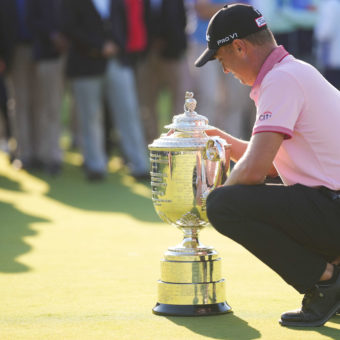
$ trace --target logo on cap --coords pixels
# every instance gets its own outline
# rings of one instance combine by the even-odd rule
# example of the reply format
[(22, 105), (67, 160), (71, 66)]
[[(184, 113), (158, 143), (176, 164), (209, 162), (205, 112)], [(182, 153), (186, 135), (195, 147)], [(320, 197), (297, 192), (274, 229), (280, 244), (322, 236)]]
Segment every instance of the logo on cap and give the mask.
[(255, 20), (256, 23), (258, 27), (261, 27), (266, 25), (266, 22), (263, 16), (260, 17), (256, 19)]
[(235, 39), (239, 36), (238, 35), (235, 31), (235, 33), (229, 35), (217, 41), (217, 45), (219, 46), (228, 42), (231, 40)]

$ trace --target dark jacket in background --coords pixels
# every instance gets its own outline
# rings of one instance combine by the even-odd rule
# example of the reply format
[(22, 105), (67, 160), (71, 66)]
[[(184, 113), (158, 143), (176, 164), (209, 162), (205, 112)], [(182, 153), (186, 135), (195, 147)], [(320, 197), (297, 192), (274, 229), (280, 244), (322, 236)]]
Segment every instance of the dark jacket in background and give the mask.
[(4, 60), (6, 64), (7, 70), (10, 69), (11, 61), (13, 57), (14, 47), (18, 40), (18, 21), (16, 4), (16, 0), (0, 0), (0, 58)]
[(145, 0), (146, 8), (146, 19), (148, 34), (149, 47), (151, 47), (156, 40), (161, 42), (162, 46), (160, 52), (164, 58), (173, 59), (179, 58), (184, 52), (187, 46), (187, 38), (185, 30), (186, 26), (186, 12), (183, 0), (163, 0), (159, 11), (153, 10), (149, 0)]
[(61, 27), (61, 0), (27, 0), (27, 23), (33, 36), (33, 52), (36, 60), (45, 60), (58, 58), (60, 54), (51, 39), (52, 35), (60, 31)]
[(5, 63), (0, 67), (4, 69), (2, 69), (0, 75), (0, 113), (3, 119), (5, 136), (8, 140), (12, 135), (12, 133), (10, 125), (9, 114), (7, 103), (8, 101), (7, 88), (5, 82), (5, 74), (10, 70), (14, 53), (15, 45), (18, 39), (18, 31), (17, 33), (18, 23), (16, 3), (14, 0), (0, 0), (0, 58), (2, 63)]
[(63, 0), (62, 21), (63, 32), (68, 38), (70, 42), (70, 46), (67, 64), (67, 69), (66, 73), (70, 77), (95, 76), (101, 75), (105, 72), (107, 61), (102, 55), (101, 52), (105, 42), (110, 40), (119, 46), (121, 51), (117, 58), (123, 63), (128, 63), (128, 58), (125, 52), (127, 30), (124, 0), (111, 0), (111, 14), (109, 20), (103, 20), (91, 0)]

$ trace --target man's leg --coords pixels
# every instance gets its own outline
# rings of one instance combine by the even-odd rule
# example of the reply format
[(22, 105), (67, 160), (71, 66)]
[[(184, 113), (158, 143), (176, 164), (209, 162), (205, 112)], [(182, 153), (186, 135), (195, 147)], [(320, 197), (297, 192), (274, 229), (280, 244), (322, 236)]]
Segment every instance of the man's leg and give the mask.
[(37, 153), (40, 159), (43, 163), (46, 171), (51, 174), (56, 174), (61, 170), (62, 152), (60, 147), (61, 125), (61, 109), (63, 84), (62, 75), (62, 59), (54, 59), (37, 62), (37, 82), (40, 94), (40, 99), (37, 106), (37, 134), (38, 144)]
[(340, 234), (338, 223), (340, 216), (340, 203), (332, 200), (317, 189), (310, 188), (300, 185), (290, 186), (258, 185), (252, 186), (236, 185), (217, 189), (208, 196), (207, 203), (207, 213), (210, 221), (218, 231), (234, 240), (242, 245), (279, 274), (285, 281), (293, 286), (301, 293), (307, 293), (301, 310), (293, 313), (285, 313), (282, 317), (281, 323), (285, 325), (304, 326), (316, 326), (321, 325), (329, 319), (340, 306), (340, 276), (337, 269), (332, 280), (319, 283), (320, 278), (325, 278), (325, 273), (333, 268), (327, 263), (328, 259), (335, 258), (340, 252), (338, 241)]
[(147, 144), (151, 144), (154, 140), (158, 138), (160, 134), (159, 123), (159, 114), (157, 108), (157, 104), (163, 81), (161, 72), (159, 55), (152, 48), (143, 60), (137, 64), (136, 80), (138, 97), (139, 97), (139, 103), (142, 126)]
[(118, 60), (113, 59), (108, 62), (106, 77), (105, 89), (109, 106), (114, 123), (118, 133), (122, 150), (127, 160), (130, 171), (133, 176), (146, 176), (149, 172), (149, 163), (147, 155), (146, 143), (140, 115), (136, 90), (136, 85), (134, 75), (132, 68), (121, 64)]
[[(313, 239), (313, 230), (318, 228), (318, 224), (323, 230), (325, 222), (323, 214), (313, 208), (313, 201), (307, 201), (305, 187), (297, 186), (292, 187), (264, 185), (247, 186), (237, 185), (238, 186), (222, 187), (212, 192), (209, 196), (207, 202), (207, 214), (212, 225), (220, 232), (241, 244), (280, 275), (284, 280), (295, 287), (299, 292), (304, 293), (317, 282), (325, 269), (327, 262), (320, 252), (327, 249), (317, 250), (319, 239)], [(315, 192), (319, 197), (322, 194)], [(313, 253), (312, 249), (316, 249)]]
[(82, 138), (82, 149), (85, 165), (87, 171), (88, 179), (95, 179), (91, 176), (98, 173), (98, 177), (106, 175), (107, 159), (104, 144), (103, 115), (103, 104), (102, 99), (103, 79), (100, 77), (90, 77), (88, 78), (77, 78), (72, 81), (73, 91), (76, 104), (77, 117), (79, 120), (80, 131)]
[(30, 168), (34, 166), (35, 150), (35, 145), (34, 141), (35, 133), (35, 127), (36, 123), (35, 118), (36, 91), (35, 66), (32, 55), (32, 49), (30, 45), (20, 44), (16, 46), (14, 53), (12, 69), (9, 76), (10, 82), (11, 84), (9, 94), (11, 98), (15, 100), (15, 110), (12, 118), (13, 134), (17, 143), (16, 157), (22, 162), (22, 166), (26, 168)]

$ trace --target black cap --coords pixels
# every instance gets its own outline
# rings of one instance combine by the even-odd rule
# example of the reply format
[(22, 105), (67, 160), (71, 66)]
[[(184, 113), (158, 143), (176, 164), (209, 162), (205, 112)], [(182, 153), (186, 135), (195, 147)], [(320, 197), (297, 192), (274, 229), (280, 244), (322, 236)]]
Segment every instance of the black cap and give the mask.
[(207, 29), (206, 36), (208, 47), (195, 62), (195, 66), (200, 67), (204, 65), (207, 61), (213, 60), (217, 51), (221, 46), (232, 43), (233, 40), (244, 38), (249, 35), (267, 28), (266, 23), (261, 13), (250, 5), (240, 4), (234, 4), (230, 5), (226, 5), (213, 16), (210, 21)]

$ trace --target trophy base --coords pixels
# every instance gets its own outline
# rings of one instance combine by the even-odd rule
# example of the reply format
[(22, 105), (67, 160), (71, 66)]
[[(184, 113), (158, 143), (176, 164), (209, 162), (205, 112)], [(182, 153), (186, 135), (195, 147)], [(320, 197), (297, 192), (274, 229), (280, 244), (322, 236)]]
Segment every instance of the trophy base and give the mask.
[(187, 248), (185, 252), (180, 248), (171, 248), (164, 254), (164, 258), (161, 262), (161, 280), (158, 281), (158, 297), (156, 305), (153, 309), (153, 314), (168, 316), (203, 316), (224, 314), (230, 311), (231, 307), (227, 304), (225, 294), (225, 281), (222, 277), (221, 272), (221, 259), (213, 248), (209, 247), (192, 248)]
[(154, 314), (164, 316), (207, 316), (223, 314), (231, 312), (231, 307), (225, 302), (221, 303), (201, 305), (173, 305), (169, 304), (157, 303), (153, 310), (152, 310)]

